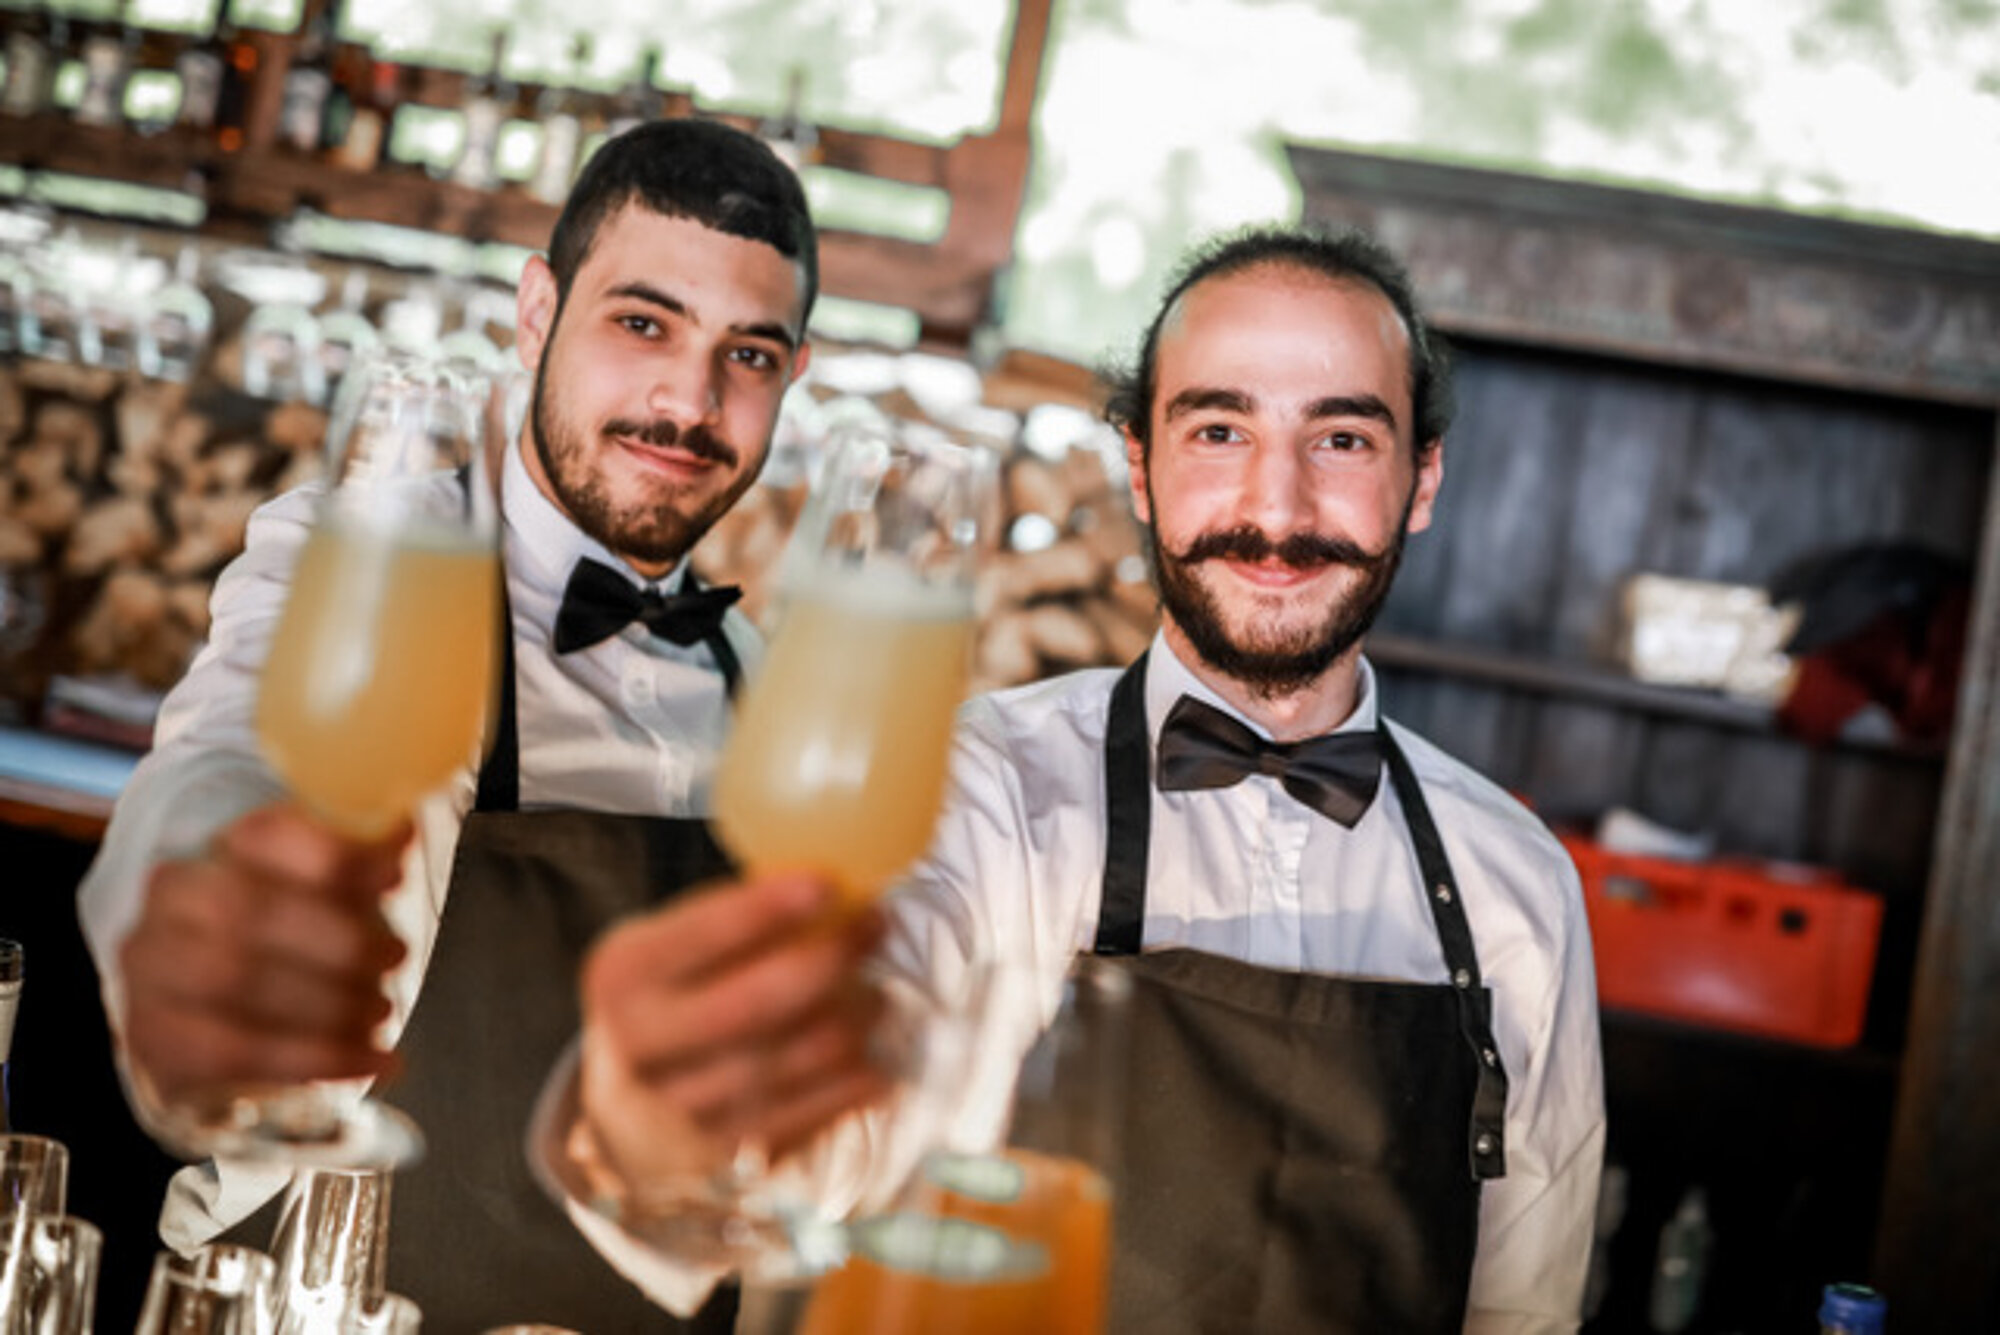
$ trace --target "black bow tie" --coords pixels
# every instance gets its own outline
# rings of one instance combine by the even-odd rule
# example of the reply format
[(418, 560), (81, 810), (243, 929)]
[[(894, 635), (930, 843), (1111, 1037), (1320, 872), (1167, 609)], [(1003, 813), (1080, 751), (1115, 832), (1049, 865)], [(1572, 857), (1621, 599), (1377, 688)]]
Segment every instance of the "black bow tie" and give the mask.
[(612, 568), (588, 558), (579, 561), (567, 584), (555, 626), (554, 647), (560, 655), (595, 645), (635, 621), (643, 622), (652, 633), (683, 647), (697, 643), (718, 632), (727, 609), (741, 597), (740, 588), (721, 586), (667, 595), (640, 588)]
[(1369, 807), (1379, 786), (1382, 758), (1375, 731), (1337, 733), (1293, 743), (1270, 742), (1222, 711), (1183, 695), (1168, 712), (1158, 744), (1158, 784), (1163, 791), (1229, 787), (1253, 772), (1277, 777), (1290, 795), (1346, 827), (1352, 827)]

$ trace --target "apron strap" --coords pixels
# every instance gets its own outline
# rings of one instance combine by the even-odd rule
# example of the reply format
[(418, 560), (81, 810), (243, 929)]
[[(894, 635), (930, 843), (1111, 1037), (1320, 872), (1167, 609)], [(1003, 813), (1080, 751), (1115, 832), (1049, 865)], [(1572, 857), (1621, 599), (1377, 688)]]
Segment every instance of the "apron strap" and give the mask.
[(1150, 827), (1151, 762), (1143, 695), (1147, 655), (1144, 651), (1119, 678), (1113, 689), (1105, 745), (1107, 845), (1099, 923), (1093, 950), (1098, 955), (1138, 955), (1141, 945), (1148, 870)]
[[(498, 670), (499, 699), (496, 707), (491, 746), (479, 771), (475, 810), (483, 812), (514, 811), (519, 810), (519, 754), (516, 681), (516, 660), (510, 603), (503, 571), (500, 587), (501, 660)], [(734, 702), (742, 678), (741, 661), (720, 625), (701, 642), (709, 649), (724, 680), (726, 696)], [(684, 569), (681, 591), (692, 592), (701, 588), (690, 566)]]
[(1478, 1078), (1467, 1144), (1473, 1176), (1484, 1179), (1505, 1175), (1504, 1130), (1507, 1078), (1491, 1025), (1491, 991), (1483, 985), (1473, 939), (1457, 882), (1438, 831), (1412, 767), (1384, 721), (1378, 721), (1378, 733), (1391, 780), (1405, 814), (1424, 880), (1424, 897), (1431, 910), (1458, 1005), (1461, 1033), (1477, 1064)]

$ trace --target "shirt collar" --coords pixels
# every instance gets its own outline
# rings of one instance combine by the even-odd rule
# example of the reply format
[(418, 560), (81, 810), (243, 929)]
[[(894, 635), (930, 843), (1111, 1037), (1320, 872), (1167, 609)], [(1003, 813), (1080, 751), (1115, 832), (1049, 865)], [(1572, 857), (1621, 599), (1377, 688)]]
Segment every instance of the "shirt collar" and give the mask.
[(685, 556), (658, 580), (642, 581), (623, 560), (578, 528), (535, 484), (522, 458), (523, 434), (517, 434), (505, 450), (502, 465), (502, 504), (508, 530), (507, 558), (509, 571), (517, 578), (526, 580), (534, 587), (558, 598), (578, 560), (586, 556), (605, 564), (649, 588), (662, 591), (677, 589), (687, 560)]
[[(1186, 694), (1213, 706), (1244, 723), (1261, 737), (1269, 738), (1268, 730), (1245, 716), (1200, 680), (1175, 653), (1161, 632), (1156, 632), (1147, 657), (1147, 679), (1145, 689), (1148, 734), (1156, 746), (1167, 713), (1180, 696)], [(1336, 733), (1372, 730), (1378, 725), (1378, 701), (1372, 667), (1364, 655), (1359, 661), (1356, 707), (1336, 729)]]

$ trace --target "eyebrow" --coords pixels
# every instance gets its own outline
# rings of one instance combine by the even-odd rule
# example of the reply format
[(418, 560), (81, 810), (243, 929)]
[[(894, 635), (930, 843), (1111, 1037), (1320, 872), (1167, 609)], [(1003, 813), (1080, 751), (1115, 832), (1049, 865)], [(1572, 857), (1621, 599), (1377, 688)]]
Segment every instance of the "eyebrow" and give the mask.
[[(1238, 390), (1216, 387), (1193, 387), (1174, 395), (1164, 407), (1164, 420), (1169, 422), (1189, 413), (1214, 410), (1247, 414), (1255, 410), (1255, 398)], [(1304, 414), (1305, 421), (1344, 417), (1360, 417), (1379, 421), (1392, 428), (1396, 427), (1396, 417), (1388, 404), (1376, 394), (1329, 395), (1313, 401)]]
[[(607, 295), (635, 300), (658, 307), (697, 326), (701, 324), (699, 316), (681, 299), (641, 280), (630, 280), (612, 287)], [(739, 335), (767, 340), (780, 344), (789, 352), (797, 350), (797, 339), (784, 324), (777, 322), (757, 322), (752, 324), (730, 326), (731, 331)]]

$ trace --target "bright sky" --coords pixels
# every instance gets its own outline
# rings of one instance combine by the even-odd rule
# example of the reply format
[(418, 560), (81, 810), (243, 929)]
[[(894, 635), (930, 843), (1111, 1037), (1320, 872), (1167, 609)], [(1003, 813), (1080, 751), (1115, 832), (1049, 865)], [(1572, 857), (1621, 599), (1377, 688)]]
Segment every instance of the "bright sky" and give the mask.
[(1089, 360), (1139, 325), (1176, 251), (1200, 233), (1298, 212), (1296, 188), (1277, 145), (1285, 138), (1631, 183), (2000, 237), (2000, 0), (1176, 0), (1058, 0), (1055, 38), (1044, 74), (1035, 180), (1018, 242), (1020, 263), (1007, 324), (1016, 340)]

